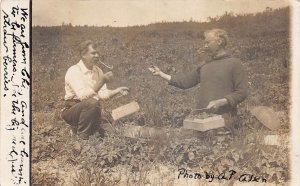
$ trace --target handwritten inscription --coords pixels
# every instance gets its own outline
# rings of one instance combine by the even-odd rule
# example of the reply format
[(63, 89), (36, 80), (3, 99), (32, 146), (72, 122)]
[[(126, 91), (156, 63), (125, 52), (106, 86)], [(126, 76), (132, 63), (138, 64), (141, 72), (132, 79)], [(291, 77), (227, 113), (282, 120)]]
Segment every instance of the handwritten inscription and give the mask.
[(259, 182), (266, 183), (267, 181), (264, 177), (251, 174), (240, 174), (239, 176), (235, 170), (230, 170), (222, 172), (223, 173), (216, 174), (209, 172), (204, 171), (203, 173), (197, 172), (192, 173), (188, 172), (188, 170), (184, 168), (180, 168), (179, 170), (178, 168), (179, 173), (178, 175), (178, 179), (182, 178), (187, 179), (204, 179), (208, 181), (208, 182), (212, 182), (216, 180), (222, 181), (223, 180), (230, 180), (234, 178), (236, 178), (235, 176), (237, 175), (237, 180), (240, 182)]
[(5, 150), (5, 163), (8, 167), (7, 172), (8, 180), (15, 185), (26, 185), (30, 183), (29, 172), (29, 158), (30, 154), (29, 143), (30, 121), (29, 122), (30, 106), (30, 78), (31, 80), (29, 59), (30, 55), (29, 28), (30, 30), (29, 9), (29, 2), (23, 1), (22, 3), (18, 2), (8, 4), (10, 5), (5, 4), (1, 10), (2, 12), (1, 16), (2, 47), (3, 49), (1, 53), (2, 62), (1, 75), (2, 82), (1, 89), (1, 112), (5, 118), (1, 118), (1, 129), (5, 137)]

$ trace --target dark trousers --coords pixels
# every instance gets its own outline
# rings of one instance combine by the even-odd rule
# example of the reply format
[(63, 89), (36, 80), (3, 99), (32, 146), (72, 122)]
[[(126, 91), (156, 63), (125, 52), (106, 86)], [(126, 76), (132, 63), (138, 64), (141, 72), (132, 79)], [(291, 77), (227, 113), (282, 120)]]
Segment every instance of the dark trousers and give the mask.
[(101, 109), (99, 101), (93, 98), (89, 98), (80, 102), (72, 104), (67, 104), (67, 108), (62, 112), (62, 118), (70, 125), (71, 125), (73, 131), (76, 131), (79, 136), (83, 137), (87, 137), (91, 135), (96, 131), (98, 131), (99, 126), (101, 117)]

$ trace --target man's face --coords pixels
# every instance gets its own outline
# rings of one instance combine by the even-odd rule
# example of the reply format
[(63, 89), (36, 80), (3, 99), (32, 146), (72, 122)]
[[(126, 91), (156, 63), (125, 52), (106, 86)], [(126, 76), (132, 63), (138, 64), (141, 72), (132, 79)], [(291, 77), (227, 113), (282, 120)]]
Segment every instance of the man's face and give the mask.
[(209, 35), (206, 35), (205, 40), (204, 50), (210, 55), (213, 56), (217, 55), (217, 54), (220, 49), (221, 43), (222, 41), (215, 36), (211, 34), (207, 34)]
[(89, 44), (88, 49), (88, 50), (82, 57), (85, 62), (89, 64), (96, 63), (99, 59), (99, 54), (98, 50), (94, 49), (91, 44), (90, 46)]

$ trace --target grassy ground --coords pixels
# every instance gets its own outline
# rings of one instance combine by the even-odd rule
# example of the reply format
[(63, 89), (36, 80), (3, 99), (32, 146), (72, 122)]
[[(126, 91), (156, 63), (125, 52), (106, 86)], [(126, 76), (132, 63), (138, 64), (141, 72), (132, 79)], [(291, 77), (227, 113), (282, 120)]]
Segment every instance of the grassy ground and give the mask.
[[(256, 15), (246, 15), (235, 17), (227, 13), (218, 19), (212, 19), (210, 23), (185, 22), (181, 23), (162, 23), (145, 26), (123, 28), (99, 27), (33, 27), (33, 100), (32, 165), (33, 185), (162, 185), (201, 185), (209, 183), (209, 180), (194, 181), (183, 179), (177, 179), (179, 168), (185, 168), (192, 172), (205, 171), (216, 174), (231, 170), (238, 172), (233, 180), (237, 181), (241, 173), (250, 173), (267, 179), (268, 184), (286, 184), (289, 179), (289, 167), (288, 160), (289, 146), (288, 142), (289, 132), (289, 61), (288, 8), (274, 11), (269, 11)], [(198, 56), (196, 50), (204, 44), (202, 34), (207, 28), (226, 28), (231, 38), (229, 49), (235, 57), (241, 58), (249, 76), (250, 94), (246, 101), (239, 105), (239, 121), (234, 135), (217, 135), (213, 132), (205, 132), (183, 138), (176, 136), (161, 136), (151, 139), (133, 139), (125, 137), (119, 133), (124, 125), (138, 125), (151, 127), (180, 128), (183, 120), (194, 106), (193, 98), (199, 87), (184, 91), (170, 86), (153, 76), (147, 69), (152, 64), (159, 66), (164, 71), (171, 74), (188, 71), (197, 65), (204, 56)], [(115, 80), (107, 86), (113, 88), (123, 85), (131, 88), (130, 95), (102, 102), (105, 111), (108, 112), (135, 99), (141, 105), (141, 112), (112, 124), (119, 132), (110, 134), (101, 140), (93, 136), (87, 142), (70, 135), (68, 126), (60, 117), (64, 92), (64, 76), (67, 69), (79, 60), (76, 45), (86, 39), (93, 39), (100, 43), (102, 60), (114, 66)], [(270, 131), (258, 122), (249, 112), (249, 108), (259, 105), (269, 106), (276, 112), (281, 121), (281, 128), (277, 131)], [(281, 147), (263, 145), (263, 137), (268, 134), (278, 134)], [(213, 183), (233, 184), (236, 182), (214, 180)]]

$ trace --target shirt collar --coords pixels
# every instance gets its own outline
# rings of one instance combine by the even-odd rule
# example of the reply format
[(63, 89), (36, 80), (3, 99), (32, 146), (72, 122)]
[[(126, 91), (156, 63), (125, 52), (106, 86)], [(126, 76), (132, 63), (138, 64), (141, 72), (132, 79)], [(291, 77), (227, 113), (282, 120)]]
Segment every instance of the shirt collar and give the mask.
[[(92, 72), (93, 70), (89, 70), (85, 65), (81, 59), (78, 64), (82, 72), (85, 74)], [(94, 69), (94, 67), (92, 68)]]

